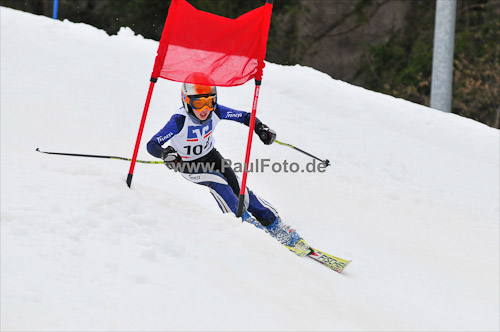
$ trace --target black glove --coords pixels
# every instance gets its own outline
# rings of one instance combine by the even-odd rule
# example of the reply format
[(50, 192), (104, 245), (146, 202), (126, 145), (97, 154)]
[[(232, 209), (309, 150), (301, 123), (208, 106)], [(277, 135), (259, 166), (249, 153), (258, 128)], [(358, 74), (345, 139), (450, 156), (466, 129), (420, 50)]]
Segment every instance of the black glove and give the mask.
[(164, 161), (165, 165), (170, 169), (174, 169), (177, 165), (182, 159), (180, 156), (173, 147), (169, 146), (163, 150), (161, 154), (161, 157)]
[(275, 141), (276, 137), (276, 132), (267, 126), (262, 123), (258, 123), (255, 128), (255, 132), (259, 137), (264, 144), (269, 145), (273, 143)]

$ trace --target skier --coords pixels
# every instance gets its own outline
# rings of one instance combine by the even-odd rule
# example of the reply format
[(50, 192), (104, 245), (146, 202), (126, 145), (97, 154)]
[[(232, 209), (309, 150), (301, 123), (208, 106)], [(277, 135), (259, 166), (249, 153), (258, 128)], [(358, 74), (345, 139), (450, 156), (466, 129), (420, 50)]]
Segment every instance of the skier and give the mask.
[[(207, 186), (223, 213), (237, 213), (240, 184), (237, 176), (214, 146), (215, 140), (212, 134), (220, 120), (232, 120), (249, 126), (251, 114), (218, 104), (216, 88), (213, 83), (210, 86), (186, 82), (212, 82), (209, 77), (202, 73), (192, 73), (186, 77), (181, 89), (181, 99), (183, 104), (162, 129), (148, 141), (147, 148), (148, 152), (155, 157), (163, 159), (167, 167), (179, 171), (185, 179), (198, 184)], [(273, 206), (247, 188), (245, 198), (245, 208), (241, 219), (263, 229), (296, 254), (302, 256), (310, 252), (310, 248), (295, 230), (284, 224)], [(258, 119), (255, 119), (255, 132), (264, 144), (268, 145), (273, 143), (276, 137), (276, 133)], [(168, 142), (172, 144), (165, 148), (161, 147)]]

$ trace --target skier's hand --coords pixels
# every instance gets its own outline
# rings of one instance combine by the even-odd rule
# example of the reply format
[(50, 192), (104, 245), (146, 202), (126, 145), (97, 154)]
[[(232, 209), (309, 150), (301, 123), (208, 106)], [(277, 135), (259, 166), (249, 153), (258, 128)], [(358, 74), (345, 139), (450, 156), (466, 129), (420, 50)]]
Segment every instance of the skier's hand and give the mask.
[(163, 150), (162, 154), (161, 152), (161, 157), (164, 161), (165, 165), (170, 169), (174, 169), (176, 166), (182, 159), (173, 147), (169, 146)]
[(259, 123), (255, 128), (255, 132), (259, 137), (264, 144), (269, 145), (273, 143), (275, 141), (276, 137), (276, 132), (267, 126), (262, 123)]

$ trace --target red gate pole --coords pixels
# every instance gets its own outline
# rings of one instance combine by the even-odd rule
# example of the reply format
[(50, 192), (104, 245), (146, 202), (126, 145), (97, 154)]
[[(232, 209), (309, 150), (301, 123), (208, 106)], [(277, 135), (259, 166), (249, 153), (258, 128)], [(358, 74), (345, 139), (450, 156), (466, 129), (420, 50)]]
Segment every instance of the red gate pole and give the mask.
[(145, 105), (140, 125), (133, 155), (129, 171), (126, 182), (129, 188), (131, 187), (131, 184), (134, 170), (140, 144), (147, 115), (151, 99), (155, 84), (157, 82), (157, 78), (151, 77), (150, 84)]
[(254, 98), (253, 101), (251, 117), (249, 125), (249, 132), (245, 160), (243, 174), (240, 190), (237, 213), (236, 216), (241, 217), (243, 213), (243, 210), (245, 198), (246, 180), (247, 180), (248, 168), (251, 150), (253, 134), (255, 123), (256, 118), (257, 106), (259, 96), (261, 81), (256, 79), (255, 84)]

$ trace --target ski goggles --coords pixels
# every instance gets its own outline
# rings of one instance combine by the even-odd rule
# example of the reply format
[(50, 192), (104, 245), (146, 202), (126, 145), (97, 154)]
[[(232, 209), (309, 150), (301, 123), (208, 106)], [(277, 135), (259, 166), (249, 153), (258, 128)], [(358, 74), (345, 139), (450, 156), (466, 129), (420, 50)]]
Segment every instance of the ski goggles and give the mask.
[(215, 106), (217, 99), (216, 95), (205, 95), (191, 96), (187, 96), (182, 93), (184, 99), (186, 103), (190, 105), (193, 109), (199, 112), (201, 112), (205, 110), (205, 109), (209, 109), (211, 112)]

